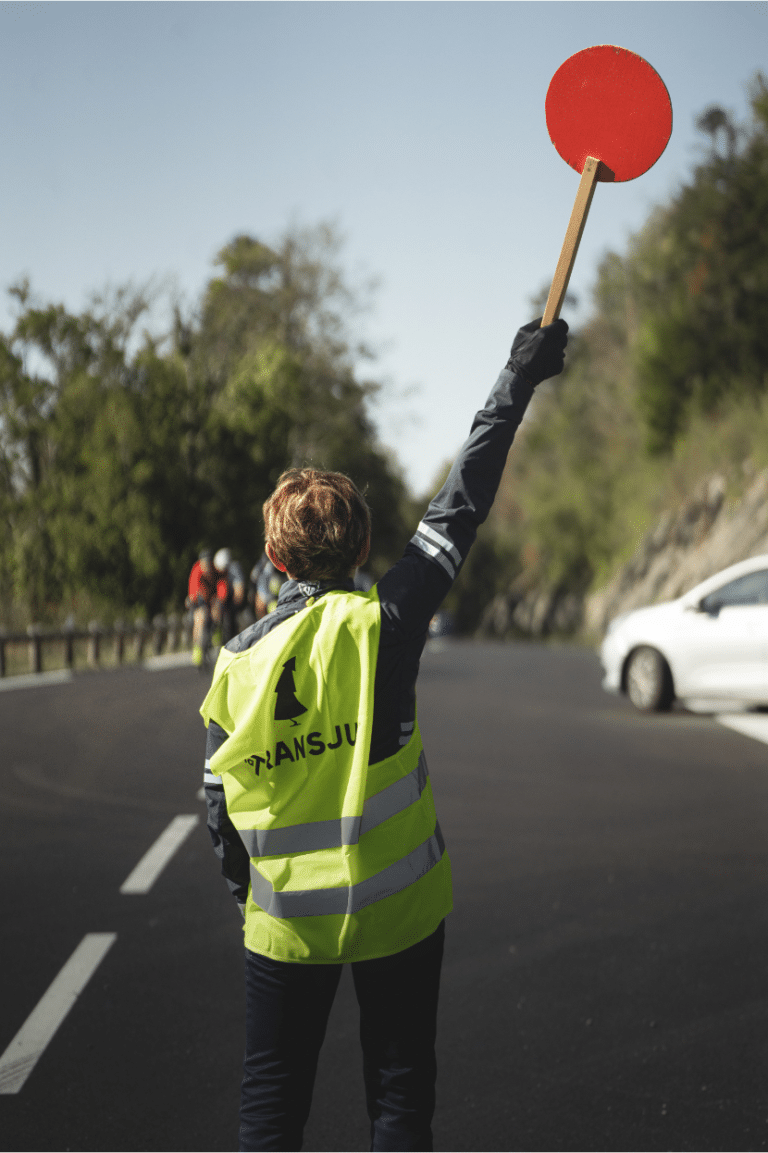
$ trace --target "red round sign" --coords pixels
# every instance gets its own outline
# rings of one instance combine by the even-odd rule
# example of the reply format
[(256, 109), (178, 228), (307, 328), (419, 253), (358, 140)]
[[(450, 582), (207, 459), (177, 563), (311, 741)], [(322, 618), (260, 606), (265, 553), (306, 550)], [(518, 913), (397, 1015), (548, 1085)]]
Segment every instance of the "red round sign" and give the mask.
[(611, 173), (601, 169), (600, 179), (622, 182), (634, 179), (649, 169), (662, 154), (671, 134), (672, 124), (671, 102), (664, 82), (650, 64), (637, 54), (614, 45), (599, 45), (582, 50), (566, 60), (554, 75), (548, 89), (545, 106), (548, 131), (558, 154), (580, 174), (589, 155), (601, 160)]

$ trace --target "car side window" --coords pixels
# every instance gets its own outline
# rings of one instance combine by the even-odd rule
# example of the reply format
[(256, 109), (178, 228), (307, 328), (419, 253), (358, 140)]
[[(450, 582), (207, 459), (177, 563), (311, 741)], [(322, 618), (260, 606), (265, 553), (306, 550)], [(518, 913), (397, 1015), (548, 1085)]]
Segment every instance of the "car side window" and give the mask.
[(730, 582), (703, 598), (700, 606), (703, 611), (716, 614), (721, 608), (729, 606), (747, 606), (768, 604), (768, 569), (747, 574)]

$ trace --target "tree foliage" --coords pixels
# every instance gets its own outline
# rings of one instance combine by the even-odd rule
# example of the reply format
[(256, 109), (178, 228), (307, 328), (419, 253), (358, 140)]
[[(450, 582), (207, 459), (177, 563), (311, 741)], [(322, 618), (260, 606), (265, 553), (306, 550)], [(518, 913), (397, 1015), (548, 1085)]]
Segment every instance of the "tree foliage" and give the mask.
[[(357, 300), (340, 272), (337, 240), (329, 228), (290, 233), (272, 246), (244, 234), (224, 245), (195, 311), (176, 314), (170, 335), (147, 333), (147, 294), (123, 289), (77, 315), (33, 299), (27, 283), (12, 288), (16, 309), (15, 327), (0, 339), (0, 576), (30, 617), (56, 616), (82, 594), (114, 610), (136, 608), (151, 613), (180, 602), (194, 555), (203, 544), (229, 546), (249, 566), (261, 553), (261, 506), (283, 468), (304, 463), (346, 471), (366, 490), (374, 519), (374, 576), (400, 552), (415, 512), (396, 467), (377, 443), (369, 407), (376, 385), (359, 375), (368, 352), (351, 337)], [(677, 502), (705, 471), (738, 471), (745, 457), (768, 460), (768, 88), (758, 75), (751, 91), (752, 120), (742, 127), (718, 106), (704, 110), (697, 122), (706, 142), (700, 163), (669, 202), (657, 208), (623, 253), (607, 253), (599, 269), (589, 319), (572, 335), (565, 374), (540, 388), (508, 464), (499, 500), (449, 601), (459, 625), (472, 628), (486, 600), (502, 587), (582, 593), (627, 557), (661, 509)]]
[(105, 612), (136, 608), (151, 614), (183, 601), (187, 574), (201, 545), (227, 545), (250, 567), (262, 552), (261, 506), (285, 467), (307, 464), (346, 471), (367, 493), (374, 517), (373, 570), (382, 568), (402, 544), (403, 482), (387, 454), (378, 446), (368, 404), (376, 385), (358, 378), (356, 367), (365, 353), (350, 337), (350, 321), (356, 302), (338, 269), (338, 242), (330, 229), (324, 227), (287, 236), (273, 249), (249, 236), (238, 236), (222, 249), (197, 311), (185, 317), (178, 308), (169, 339), (138, 330), (148, 310), (147, 292), (122, 290), (97, 300), (79, 316), (33, 300), (27, 283), (12, 288), (18, 312), (13, 331), (0, 337), (0, 509), (4, 530), (0, 561), (6, 586), (33, 619), (52, 618), (84, 596)]
[(640, 318), (635, 347), (641, 411), (647, 425), (650, 450), (668, 453), (694, 411), (715, 412), (727, 395), (755, 396), (768, 389), (768, 327), (765, 323), (768, 289), (768, 92), (764, 79), (758, 76), (752, 91), (753, 124), (740, 131), (723, 109), (711, 107), (698, 119), (698, 127), (711, 139), (707, 157), (665, 211), (658, 214), (638, 240), (627, 267)]
[(721, 108), (707, 108), (697, 122), (707, 142), (701, 161), (670, 202), (655, 209), (623, 254), (607, 252), (598, 271), (590, 316), (577, 332), (572, 331), (564, 375), (538, 389), (531, 415), (511, 456), (501, 492), (508, 505), (507, 527), (521, 561), (508, 570), (507, 585), (579, 593), (601, 580), (633, 551), (660, 511), (684, 498), (702, 474), (714, 470), (738, 473), (746, 456), (768, 452), (768, 229), (768, 85), (760, 75), (752, 85), (750, 123), (739, 127)]

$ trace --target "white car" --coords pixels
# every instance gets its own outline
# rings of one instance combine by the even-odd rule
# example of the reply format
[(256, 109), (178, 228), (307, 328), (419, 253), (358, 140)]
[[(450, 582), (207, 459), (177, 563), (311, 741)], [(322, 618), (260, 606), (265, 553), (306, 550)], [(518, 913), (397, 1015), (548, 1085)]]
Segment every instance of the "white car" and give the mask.
[(668, 709), (675, 698), (682, 700), (719, 700), (753, 704), (768, 704), (768, 554), (736, 563), (693, 588), (678, 599), (625, 613), (611, 621), (600, 651), (604, 672), (603, 688), (610, 692), (626, 693), (637, 708), (648, 712)]

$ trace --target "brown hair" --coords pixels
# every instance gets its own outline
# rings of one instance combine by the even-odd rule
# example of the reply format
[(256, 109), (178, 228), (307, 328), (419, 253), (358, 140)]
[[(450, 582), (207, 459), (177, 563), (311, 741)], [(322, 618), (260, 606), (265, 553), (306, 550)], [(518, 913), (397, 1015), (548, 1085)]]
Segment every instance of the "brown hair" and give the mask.
[(295, 468), (282, 473), (274, 491), (263, 506), (266, 541), (290, 574), (299, 579), (336, 579), (347, 576), (355, 565), (364, 563), (367, 556), (371, 525), (370, 514), (366, 501), (353, 482), (344, 474), (308, 468)]

